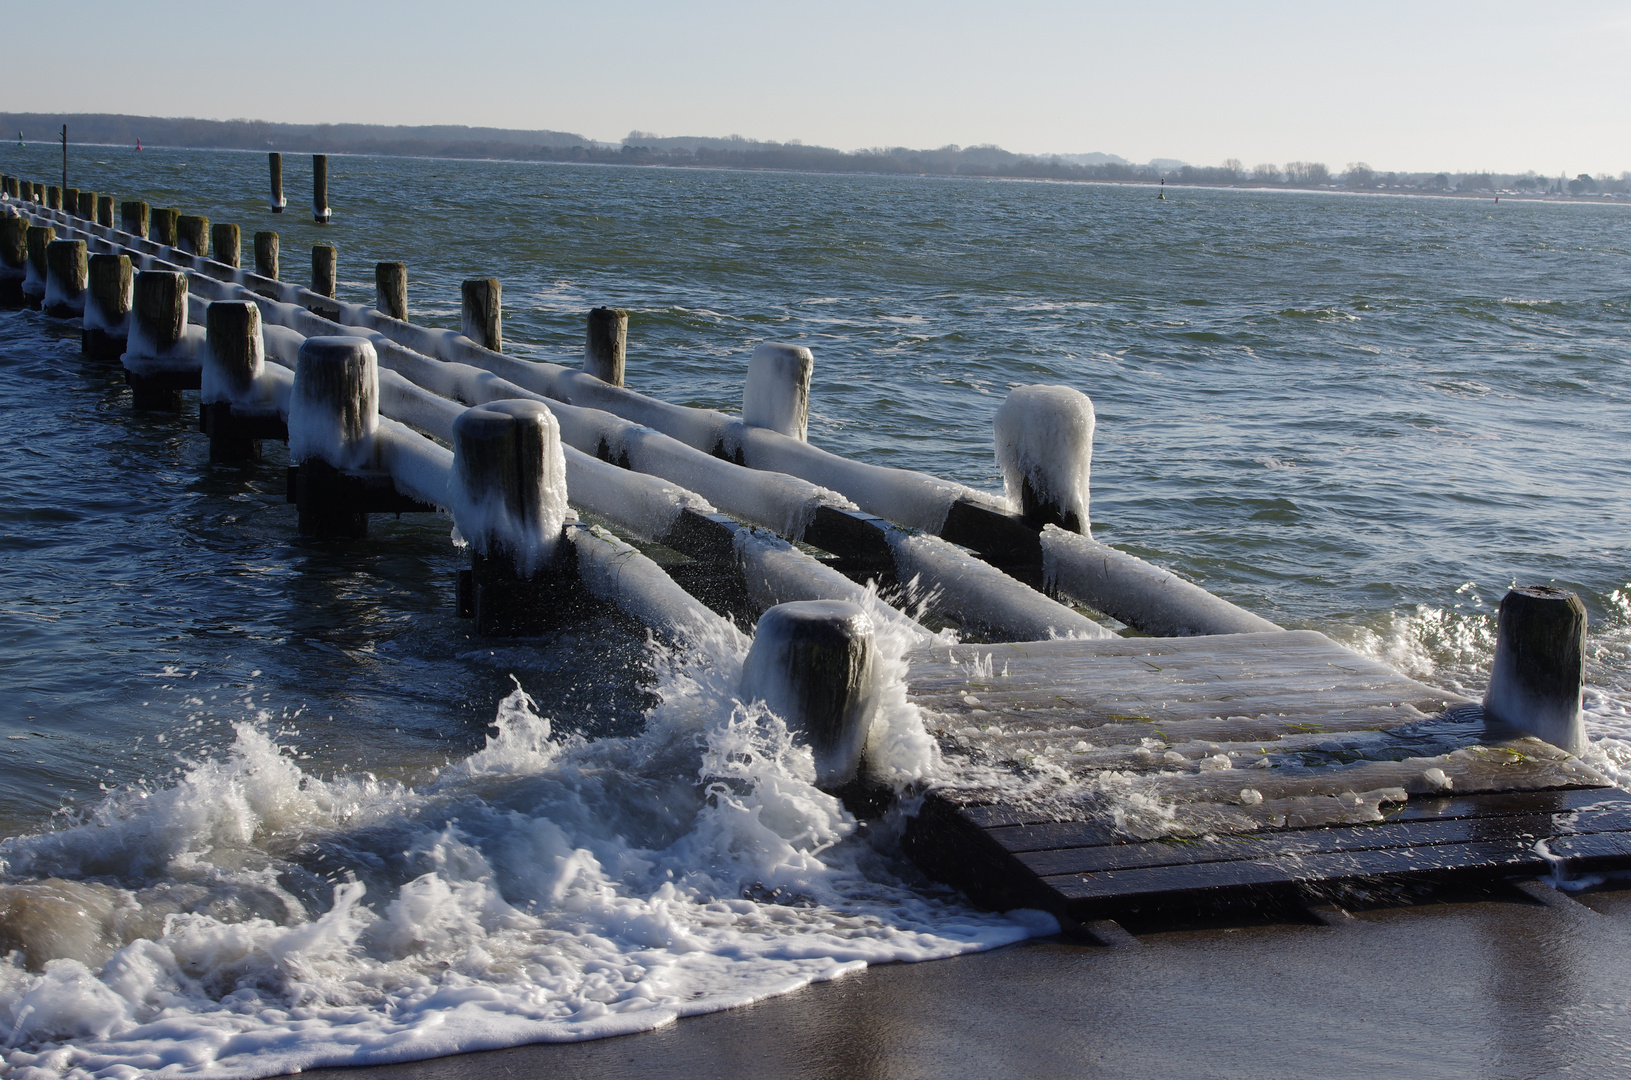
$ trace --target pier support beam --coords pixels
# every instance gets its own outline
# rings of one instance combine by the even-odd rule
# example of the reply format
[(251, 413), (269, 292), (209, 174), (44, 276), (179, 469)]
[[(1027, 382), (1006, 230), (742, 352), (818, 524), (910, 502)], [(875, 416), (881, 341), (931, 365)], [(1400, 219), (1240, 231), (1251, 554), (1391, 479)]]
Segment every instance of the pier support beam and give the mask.
[(186, 273), (167, 271), (141, 271), (135, 275), (133, 283), (130, 339), (127, 344), (126, 379), (132, 390), (134, 408), (139, 410), (180, 411), (182, 390), (196, 384), (196, 374), (180, 372), (131, 370), (130, 359), (162, 357), (181, 341), (186, 324), (188, 287)]
[(361, 538), (367, 534), (368, 505), (351, 497), (344, 473), (373, 469), (375, 462), (375, 436), (378, 426), (378, 377), (376, 352), (366, 339), (337, 337), (311, 337), (300, 346), (289, 409), (289, 457), (296, 467), (291, 493), (299, 508), (299, 529), (301, 536)]
[(313, 154), (313, 214), (317, 223), (326, 224), (330, 221), (331, 213), (328, 203), (328, 158), (326, 154)]
[(55, 238), (54, 228), (48, 226), (28, 226), (26, 233), (26, 256), (25, 277), (22, 287), (26, 306), (35, 310), (41, 309), (46, 291), (47, 266), (46, 255), (48, 246)]
[(122, 201), (121, 206), (121, 230), (139, 238), (145, 238), (149, 235), (150, 221), (150, 207), (145, 201)]
[(210, 238), (215, 260), (235, 269), (241, 267), (241, 231), (239, 225), (226, 223), (212, 225), (210, 232)]
[(90, 255), (88, 266), (88, 285), (82, 332), (82, 350), (97, 359), (115, 359), (125, 351), (128, 336), (134, 277), (132, 264), (128, 256), (108, 253)]
[(502, 314), (501, 283), (495, 278), (465, 280), (461, 286), (461, 321), (462, 333), (483, 347), (495, 352), (502, 352)]
[(173, 208), (153, 208), (150, 215), (148, 239), (163, 246), (175, 247), (178, 239), (178, 226), (179, 212)]
[(378, 262), (376, 266), (376, 310), (394, 319), (407, 321), (407, 277), (405, 264), (398, 262)]
[(257, 231), (254, 237), (255, 274), (271, 280), (277, 280), (279, 273), (279, 238), (277, 232)]
[(69, 318), (83, 314), (87, 281), (87, 246), (83, 240), (53, 240), (47, 247), (46, 257), (47, 265), (46, 291), (42, 303), (42, 310), (47, 315), (59, 318)]
[(64, 187), (63, 192), (63, 203), (61, 208), (69, 215), (79, 216), (79, 192), (78, 188)]
[(1583, 603), (1575, 593), (1548, 585), (1513, 587), (1500, 602), (1497, 623), (1497, 640), (1490, 682), (1482, 704), (1488, 717), (1513, 727), (1575, 754), (1585, 748), (1581, 701), (1587, 617)]
[(876, 708), (874, 628), (863, 608), (847, 602), (822, 600), (785, 603), (767, 609), (760, 618), (743, 669), (741, 691), (744, 701), (762, 701), (786, 722), (790, 730), (808, 742), (814, 752), (817, 786), (831, 791), (857, 780), (865, 744)]
[(749, 426), (767, 428), (802, 441), (806, 440), (809, 390), (813, 369), (813, 355), (807, 347), (768, 342), (757, 347), (750, 360), (743, 395), (743, 422)]
[(0, 218), (0, 304), (19, 306), (24, 302), (22, 285), (27, 273), (28, 255), (28, 226), (26, 217), (8, 215)]
[(49, 210), (63, 210), (63, 189), (56, 185), (48, 185), (46, 189), (45, 204)]
[(79, 191), (76, 196), (77, 216), (87, 221), (95, 221), (96, 209), (98, 193), (93, 191)]
[(332, 298), (336, 296), (337, 280), (337, 249), (331, 245), (317, 245), (312, 248), (312, 278), (311, 291), (320, 295)]
[(283, 189), (282, 160), (281, 153), (271, 151), (268, 155), (270, 174), (270, 198), (269, 207), (272, 213), (282, 213), (286, 205)]
[(99, 195), (96, 204), (96, 221), (99, 226), (111, 229), (114, 225), (114, 198), (110, 195)]
[(176, 221), (177, 246), (181, 251), (199, 257), (207, 258), (210, 254), (210, 220), (202, 215), (178, 215)]
[(620, 387), (624, 385), (628, 314), (625, 310), (598, 306), (590, 311), (588, 317), (584, 371), (611, 385)]
[(287, 427), (273, 408), (247, 409), (243, 403), (253, 401), (255, 382), (264, 371), (264, 347), (259, 307), (244, 301), (216, 301), (206, 308), (207, 347), (201, 367), (200, 430), (209, 437), (211, 461), (249, 461), (259, 457), (261, 440), (287, 438)]
[(1017, 505), (1022, 517), (1039, 528), (1051, 524), (1084, 535), (1089, 533), (1089, 487), (1095, 416), (1091, 400), (1081, 392), (1066, 386), (1035, 385), (1015, 388), (999, 408), (994, 421), (996, 455), (1009, 499)]

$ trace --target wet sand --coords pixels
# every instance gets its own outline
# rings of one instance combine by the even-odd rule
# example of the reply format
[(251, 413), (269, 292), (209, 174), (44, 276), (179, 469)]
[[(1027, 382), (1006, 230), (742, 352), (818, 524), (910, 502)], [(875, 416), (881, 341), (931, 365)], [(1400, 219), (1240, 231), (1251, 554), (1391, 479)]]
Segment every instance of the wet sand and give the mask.
[(1172, 932), (1143, 936), (1138, 946), (1111, 948), (1052, 940), (941, 962), (887, 966), (737, 1010), (686, 1019), (656, 1032), (578, 1044), (544, 1044), (401, 1065), (312, 1071), (325, 1080), (484, 1080), (489, 1077), (612, 1078), (821, 1078), (827, 1080), (1044, 1077), (1187, 1078), (1523, 1078), (1631, 1076), (1631, 890), (1593, 893), (1547, 906), (1523, 900), (1452, 903), (1364, 912), (1338, 926), (1292, 925)]

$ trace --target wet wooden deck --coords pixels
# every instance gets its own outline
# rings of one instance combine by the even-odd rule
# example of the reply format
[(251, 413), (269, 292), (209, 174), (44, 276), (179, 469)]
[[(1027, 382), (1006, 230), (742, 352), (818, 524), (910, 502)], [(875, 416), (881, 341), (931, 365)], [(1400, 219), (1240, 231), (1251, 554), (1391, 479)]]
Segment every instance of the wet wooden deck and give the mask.
[(962, 785), (932, 791), (906, 836), (907, 849), (924, 870), (992, 908), (1037, 907), (1079, 926), (1107, 919), (1154, 927), (1211, 912), (1246, 917), (1293, 917), (1310, 905), (1388, 903), (1444, 888), (1482, 887), (1514, 878), (1631, 869), (1631, 797), (1581, 762), (1535, 739), (1488, 729), (1478, 704), (1414, 681), (1313, 631), (1189, 638), (1038, 642), (937, 648), (912, 657), (908, 689), (948, 754), (966, 756)]

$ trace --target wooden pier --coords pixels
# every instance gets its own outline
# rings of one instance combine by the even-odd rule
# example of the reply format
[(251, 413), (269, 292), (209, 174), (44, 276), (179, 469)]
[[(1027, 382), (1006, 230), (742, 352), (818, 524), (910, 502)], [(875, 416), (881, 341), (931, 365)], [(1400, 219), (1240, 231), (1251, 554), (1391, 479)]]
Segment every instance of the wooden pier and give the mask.
[[(809, 445), (804, 436), (813, 357), (799, 346), (764, 344), (750, 362), (742, 417), (666, 403), (623, 387), (629, 316), (614, 307), (591, 311), (582, 365), (520, 360), (502, 353), (500, 283), (490, 278), (463, 283), (463, 333), (407, 323), (407, 268), (378, 263), (376, 308), (335, 300), (332, 246), (314, 249), (312, 290), (278, 280), (277, 234), (255, 233), (255, 270), (240, 268), (238, 228), (166, 210), (128, 201), (116, 230), (109, 197), (92, 193), (98, 219), (40, 203), (40, 186), (4, 177), (0, 300), (84, 318), (87, 353), (122, 359), (139, 408), (177, 408), (181, 390), (201, 390), (199, 422), (216, 459), (254, 458), (261, 440), (290, 441), (289, 492), (302, 534), (341, 539), (365, 534), (368, 513), (450, 512), (474, 545), (457, 603), (483, 633), (533, 633), (566, 589), (588, 590), (669, 635), (740, 632), (720, 616), (752, 621), (776, 610), (777, 633), (813, 637), (749, 652), (747, 666), (815, 746), (825, 785), (866, 807), (878, 802), (856, 775), (874, 654), (862, 583), (917, 584), (937, 599), (933, 621), (958, 628), (967, 644), (945, 645), (903, 608), (872, 607), (921, 642), (908, 659), (908, 696), (957, 768), (922, 796), (903, 846), (924, 870), (991, 908), (1043, 908), (1069, 929), (1110, 942), (1134, 930), (1201, 920), (1342, 918), (1340, 909), (1631, 870), (1631, 798), (1577, 758), (1583, 608), (1554, 589), (1515, 590), (1502, 605), (1498, 684), (1481, 703), (1426, 686), (1312, 631), (1289, 631), (1089, 536), (1085, 490), (1094, 419), (1086, 396), (1064, 387), (1021, 387), (1009, 436), (998, 413), (998, 457), (1014, 503), (924, 474), (864, 465)], [(781, 685), (763, 673), (776, 664), (827, 665)], [(1038, 414), (1065, 440), (1025, 440), (1023, 429)], [(472, 518), (476, 490), (510, 516)], [(281, 158), (271, 155), (273, 210), (282, 209)], [(313, 214), (329, 218), (325, 160)], [(605, 529), (564, 518), (567, 505)]]

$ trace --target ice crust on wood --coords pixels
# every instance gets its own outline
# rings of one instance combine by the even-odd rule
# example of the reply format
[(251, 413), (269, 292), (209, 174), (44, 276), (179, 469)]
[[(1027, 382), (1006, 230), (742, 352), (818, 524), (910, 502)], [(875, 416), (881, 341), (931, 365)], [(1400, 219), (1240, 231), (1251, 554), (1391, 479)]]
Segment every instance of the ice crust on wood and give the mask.
[(858, 605), (870, 611), (874, 618), (898, 627), (917, 643), (929, 642), (934, 635), (909, 616), (878, 600), (874, 593), (784, 540), (762, 531), (744, 529), (735, 536), (734, 547), (750, 599), (761, 609), (793, 601), (839, 600)]
[(1111, 631), (1091, 619), (1042, 595), (1015, 579), (940, 538), (927, 535), (897, 534), (890, 541), (900, 581), (916, 581), (919, 591), (934, 598), (930, 605), (954, 614), (962, 622), (1008, 640), (1025, 641), (1058, 638), (1101, 638), (1114, 636)]
[(742, 634), (733, 626), (682, 589), (655, 562), (602, 529), (577, 526), (566, 532), (576, 553), (580, 578), (591, 594), (614, 605), (670, 638), (701, 639), (722, 643), (733, 650), (746, 645)]
[(1082, 533), (1089, 532), (1089, 491), (1095, 415), (1091, 400), (1078, 390), (1062, 385), (1032, 385), (1013, 388), (994, 417), (995, 449), (1008, 500), (1015, 512), (1026, 512), (1021, 495), (1028, 484), (1037, 498), (1058, 508), (1063, 518), (1073, 514)]
[(502, 400), (471, 408), (459, 416), (454, 425), (454, 482), (451, 492), (455, 522), (465, 541), (485, 556), (507, 555), (523, 577), (532, 577), (552, 561), (568, 514), (566, 471), (558, 421), (541, 401)]
[(379, 425), (377, 359), (373, 346), (366, 340), (347, 337), (311, 337), (300, 347), (288, 414), (289, 457), (295, 463), (317, 458), (339, 469), (366, 469), (374, 466), (374, 436)]
[(759, 345), (750, 359), (743, 392), (742, 422), (749, 426), (769, 429), (799, 441), (806, 441), (810, 381), (813, 370), (813, 355), (807, 347), (769, 342)]

